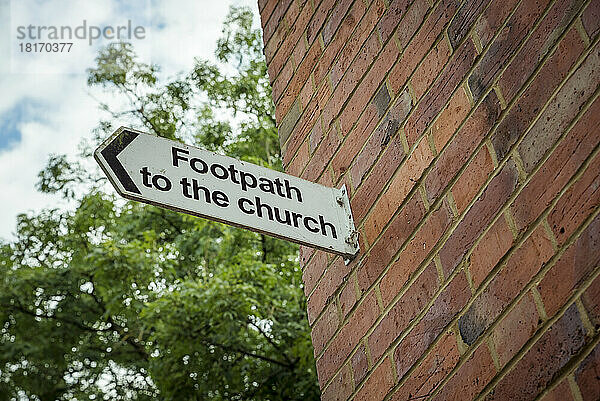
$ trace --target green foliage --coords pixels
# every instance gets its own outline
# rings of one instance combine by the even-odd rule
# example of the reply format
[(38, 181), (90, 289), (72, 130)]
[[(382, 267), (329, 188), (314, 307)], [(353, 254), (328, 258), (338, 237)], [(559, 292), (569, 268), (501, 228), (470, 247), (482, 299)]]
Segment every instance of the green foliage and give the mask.
[[(95, 399), (234, 400), (311, 400), (319, 397), (296, 247), (287, 242), (146, 205), (121, 200), (103, 190), (108, 187), (99, 172), (85, 168), (93, 143), (84, 148), (81, 161), (70, 161), (59, 155), (52, 155), (45, 170), (40, 173), (39, 191), (57, 193), (77, 203), (73, 211), (47, 210), (19, 217), (15, 241), (0, 244), (0, 400), (18, 399), (45, 400)], [(157, 77), (158, 67), (137, 62), (132, 47), (123, 43), (111, 45), (101, 51), (89, 73), (88, 83), (127, 100), (129, 109), (113, 113), (107, 105), (100, 105), (111, 117), (165, 137), (194, 142), (203, 147), (274, 168), (281, 168), (271, 98), (261, 48), (260, 31), (252, 29), (252, 14), (243, 8), (232, 8), (217, 48), (218, 66), (199, 59), (191, 73), (161, 85)], [(115, 129), (109, 121), (101, 121), (95, 133), (97, 142)]]

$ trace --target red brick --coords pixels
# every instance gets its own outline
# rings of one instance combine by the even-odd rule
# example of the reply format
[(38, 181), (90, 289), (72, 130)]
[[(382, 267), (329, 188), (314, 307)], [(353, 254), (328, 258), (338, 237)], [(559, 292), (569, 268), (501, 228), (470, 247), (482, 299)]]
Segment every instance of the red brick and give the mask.
[(316, 39), (318, 34), (321, 30), (322, 26), (329, 13), (333, 8), (335, 1), (333, 0), (322, 0), (320, 5), (315, 5), (316, 9), (306, 29), (308, 44), (319, 43)]
[(441, 339), (417, 368), (392, 397), (391, 400), (396, 401), (409, 401), (423, 399), (436, 390), (442, 380), (443, 380), (459, 361), (459, 353), (455, 335), (451, 332), (447, 332)]
[(343, 317), (347, 316), (347, 315), (352, 309), (356, 303), (357, 300), (356, 295), (356, 291), (354, 281), (354, 279), (350, 278), (347, 283), (345, 287), (341, 291), (339, 297), (340, 305)]
[(597, 344), (594, 349), (582, 362), (575, 372), (575, 380), (581, 392), (583, 401), (597, 401), (600, 397), (600, 344)]
[(318, 148), (312, 156), (302, 176), (304, 178), (310, 181), (315, 181), (321, 174), (326, 166), (329, 162), (329, 158), (335, 151), (338, 147), (341, 141), (335, 128), (327, 134)]
[(394, 380), (390, 358), (385, 358), (383, 362), (376, 368), (366, 381), (363, 387), (359, 390), (354, 399), (356, 401), (377, 401), (382, 400), (394, 384)]
[[(270, 38), (281, 23), (289, 8), (291, 3), (296, 3), (291, 0), (280, 0), (268, 19), (268, 21), (263, 26), (263, 34), (266, 38)], [(291, 14), (295, 13), (294, 12), (293, 8)], [(298, 8), (294, 6), (294, 9)]]
[[(436, 299), (425, 315), (406, 337), (399, 344), (395, 351), (396, 368), (399, 379), (402, 379), (410, 368), (415, 362), (430, 346), (434, 341), (443, 331), (448, 324), (465, 305), (470, 297), (470, 290), (465, 276), (461, 271), (449, 284)], [(454, 334), (451, 334), (453, 341), (456, 341)]]
[(308, 299), (307, 306), (309, 323), (311, 324), (321, 312), (327, 303), (330, 297), (332, 297), (335, 292), (346, 278), (350, 270), (349, 265), (345, 265), (342, 258), (338, 257), (329, 267), (323, 276), (321, 280), (316, 286), (314, 291)]
[(433, 159), (433, 155), (430, 150), (427, 140), (422, 140), (414, 151), (396, 174), (387, 190), (383, 194), (375, 206), (373, 211), (365, 222), (365, 232), (369, 243), (373, 243), (376, 237), (377, 237), (409, 193), (414, 187), (425, 169)]
[(273, 12), (278, 5), (280, 1), (267, 1), (266, 3), (260, 12), (262, 24), (262, 27), (265, 27), (267, 25), (270, 18)]
[[(438, 280), (437, 271), (435, 266), (432, 262), (419, 276), (416, 280), (407, 290), (381, 321), (369, 337), (369, 347), (373, 360), (378, 360), (384, 353), (396, 338), (407, 328), (409, 324), (427, 304), (431, 299), (435, 293), (438, 287)], [(395, 288), (397, 290), (404, 286), (398, 282)]]
[(387, 41), (387, 40), (398, 26), (405, 14), (408, 8), (411, 3), (409, 0), (391, 0), (388, 9), (381, 19), (377, 26), (378, 31), (381, 36), (383, 42)]
[(323, 384), (329, 380), (342, 363), (349, 355), (379, 316), (380, 310), (376, 300), (375, 293), (372, 291), (365, 296), (362, 302), (356, 309), (348, 321), (341, 329), (320, 358), (316, 360), (317, 371), (320, 383)]
[(542, 228), (538, 227), (527, 239), (511, 256), (504, 268), (500, 270), (481, 294), (476, 298), (467, 311), (459, 320), (459, 328), (464, 342), (469, 345), (475, 342), (479, 337), (497, 318), (501, 313), (523, 289), (533, 277), (549, 259), (553, 254), (552, 245), (545, 235)]
[(486, 344), (482, 342), (465, 363), (459, 369), (436, 396), (433, 400), (436, 401), (459, 400), (472, 400), (496, 374), (492, 358), (488, 348)]
[(321, 401), (346, 401), (353, 391), (353, 388), (351, 382), (351, 376), (350, 369), (348, 365), (344, 365), (341, 370), (332, 381), (328, 387), (322, 392), (321, 397)]
[(361, 290), (365, 290), (371, 286), (383, 271), (425, 214), (425, 210), (421, 199), (417, 193), (403, 208), (384, 232), (377, 243), (372, 247), (364, 262), (359, 268), (357, 274), (358, 283)]
[(540, 161), (546, 153), (565, 131), (569, 124), (577, 114), (585, 102), (597, 88), (600, 81), (600, 44), (597, 44), (577, 70), (567, 81), (550, 103), (530, 131), (526, 134), (518, 148), (523, 162), (523, 168), (530, 173)]
[(445, 67), (436, 81), (426, 93), (407, 122), (405, 130), (409, 146), (412, 146), (441, 111), (474, 63), (476, 58), (476, 51), (472, 41), (467, 41), (454, 52), (447, 66)]
[(597, 99), (562, 141), (560, 146), (552, 153), (514, 201), (512, 208), (514, 218), (518, 228), (524, 228), (539, 216), (560, 192), (600, 141), (600, 136), (591, 133), (600, 125), (600, 99)]
[(446, 147), (427, 177), (425, 182), (428, 196), (432, 202), (436, 199), (464, 164), (472, 153), (485, 137), (500, 114), (500, 104), (494, 92), (491, 92), (467, 120), (455, 137)]
[(490, 2), (490, 0), (469, 0), (462, 4), (448, 28), (448, 36), (453, 48), (456, 48), (461, 41), (467, 37), (471, 27), (485, 9)]
[(565, 77), (585, 47), (576, 30), (572, 29), (560, 43), (556, 51), (541, 68), (537, 75), (513, 106), (500, 124), (492, 137), (492, 141), (499, 161), (503, 159), (520, 136), (524, 133), (558, 85)]
[(579, 317), (576, 306), (572, 305), (567, 311), (564, 316), (559, 319), (517, 363), (511, 371), (501, 379), (492, 392), (487, 396), (485, 400), (527, 400), (535, 398), (544, 388), (551, 383), (553, 378), (583, 346), (585, 332)]
[(290, 163), (285, 169), (286, 173), (299, 177), (304, 169), (308, 163), (310, 159), (309, 149), (309, 145), (307, 142), (303, 142), (298, 149), (298, 151), (294, 158)]
[(597, 330), (600, 326), (600, 276), (598, 276), (590, 285), (586, 290), (582, 296), (581, 299), (584, 305), (588, 315), (592, 323)]
[(307, 296), (311, 293), (319, 278), (321, 277), (325, 270), (327, 265), (327, 255), (324, 251), (316, 250), (314, 256), (309, 263), (304, 266), (303, 276), (302, 279), (303, 279), (305, 295)]
[(593, 0), (588, 6), (582, 15), (581, 18), (584, 28), (590, 38), (594, 38), (598, 34), (600, 27), (600, 4), (597, 0)]
[(390, 143), (380, 158), (375, 164), (371, 170), (370, 174), (364, 179), (360, 187), (356, 190), (356, 194), (351, 201), (351, 205), (355, 221), (355, 224), (360, 224), (368, 211), (372, 206), (376, 199), (374, 195), (380, 193), (393, 175), (404, 158), (405, 154), (399, 137), (397, 136), (391, 139)]
[[(289, 59), (272, 85), (272, 94), (274, 102), (279, 106), (280, 106), (279, 99), (288, 85), (294, 74), (295, 74), (293, 61)], [(287, 110), (280, 107), (278, 109), (283, 111), (277, 113), (277, 116), (283, 117), (283, 116)], [(282, 105), (289, 107), (289, 102)], [(281, 122), (281, 117), (276, 120)]]
[(440, 258), (445, 275), (448, 276), (458, 265), (464, 256), (471, 248), (476, 240), (482, 232), (491, 222), (496, 214), (508, 199), (513, 191), (516, 187), (518, 174), (515, 165), (511, 162), (505, 165), (499, 173), (490, 182), (482, 194), (472, 206), (448, 239), (440, 251)]
[(558, 386), (557, 386), (543, 397), (540, 401), (574, 401), (571, 391), (570, 386), (567, 379), (563, 379)]
[(600, 155), (596, 155), (580, 178), (564, 193), (548, 216), (548, 222), (554, 233), (559, 244), (563, 244), (591, 213), (593, 213), (600, 204)]
[[(390, 142), (392, 138), (396, 139), (397, 135), (397, 131), (402, 122), (411, 109), (410, 97), (407, 95), (401, 98), (390, 108), (377, 128), (373, 133), (366, 141), (364, 146), (354, 161), (350, 171), (353, 184), (355, 188), (359, 186), (363, 178), (368, 172), (379, 155), (386, 147)], [(392, 142), (392, 145), (399, 143), (398, 140)], [(397, 149), (404, 153), (402, 148)]]
[(368, 364), (365, 346), (361, 344), (354, 354), (351, 359), (354, 381), (357, 384), (361, 382), (364, 378), (369, 369)]
[(597, 267), (600, 262), (600, 216), (597, 216), (594, 220), (581, 234), (575, 243), (570, 246), (555, 264), (547, 273), (539, 284), (538, 289), (542, 297), (548, 316), (552, 316), (561, 308), (564, 303), (581, 284), (584, 279)]
[(335, 178), (338, 179), (344, 174), (345, 174), (353, 159), (360, 150), (369, 136), (378, 121), (375, 107), (371, 105), (372, 106), (367, 107), (359, 119), (354, 128), (349, 134), (342, 131), (342, 133), (346, 138), (340, 149), (334, 156), (331, 163)]
[(423, 19), (429, 7), (426, 0), (417, 0), (409, 10), (407, 14), (408, 18), (398, 28), (400, 47), (404, 49), (401, 59), (392, 70), (390, 73), (389, 80), (392, 90), (397, 93), (402, 89), (420, 61), (424, 58), (437, 37), (442, 32), (443, 28), (453, 15), (457, 8), (457, 1), (439, 2), (423, 23)]
[(483, 146), (459, 178), (452, 188), (452, 192), (459, 214), (463, 212), (485, 182), (494, 169), (493, 162), (486, 146)]
[(450, 57), (451, 51), (446, 40), (442, 39), (438, 43), (428, 54), (416, 70), (411, 79), (412, 86), (417, 99), (420, 99), (440, 72)]
[(337, 312), (337, 308), (334, 302), (333, 302), (328, 305), (320, 319), (316, 322), (312, 328), (311, 334), (315, 357), (319, 355), (324, 348), (326, 343), (330, 340), (337, 329), (339, 325), (339, 317)]
[(340, 114), (339, 120), (340, 124), (343, 128), (343, 132), (348, 132), (350, 127), (352, 127), (366, 106), (365, 101), (373, 96), (382, 83), (387, 73), (397, 58), (399, 53), (398, 49), (394, 42), (389, 41), (377, 56), (370, 69), (364, 77), (344, 107)]
[[(355, 31), (350, 37), (340, 54), (338, 59), (332, 67), (330, 77), (334, 87), (338, 85), (349, 66), (354, 63), (361, 64), (360, 60), (365, 59), (367, 54), (363, 52), (363, 43), (368, 40), (372, 42), (376, 39), (376, 35), (372, 35), (371, 32), (378, 20), (385, 10), (385, 6), (382, 0), (374, 0), (371, 4), (366, 14), (360, 22)], [(356, 60), (353, 62), (359, 51), (361, 51)], [(362, 65), (367, 65), (370, 63), (365, 63)]]
[(450, 214), (446, 206), (442, 204), (440, 208), (432, 213), (428, 219), (407, 246), (400, 254), (397, 260), (390, 268), (380, 282), (380, 286), (383, 302), (386, 307), (397, 294), (409, 278), (418, 268), (450, 224), (451, 220)]
[[(329, 18), (323, 27), (322, 34), (323, 40), (326, 46), (330, 43), (336, 32), (338, 28), (339, 28), (351, 5), (353, 5), (353, 1), (349, 0), (343, 0), (338, 2), (332, 7), (331, 14)], [(363, 14), (364, 12), (364, 4), (361, 8), (360, 4), (358, 9), (363, 8)]]
[(563, 33), (567, 26), (579, 9), (581, 2), (578, 0), (569, 0), (555, 3), (533, 33), (527, 40), (517, 55), (504, 72), (499, 81), (502, 92), (508, 103), (517, 92), (535, 70), (539, 63), (552, 47)]
[(513, 237), (504, 217), (501, 215), (487, 233), (483, 236), (481, 240), (474, 249), (470, 257), (470, 271), (474, 287), (478, 288), (486, 277), (508, 250), (511, 246), (513, 242)]
[(432, 126), (431, 131), (437, 152), (440, 152), (458, 128), (460, 124), (467, 115), (471, 108), (469, 100), (463, 88), (460, 88), (454, 93), (445, 109), (440, 114)]
[(517, 0), (507, 0), (503, 1), (492, 1), (475, 24), (475, 32), (477, 33), (483, 48), (487, 47), (495, 35), (511, 12), (515, 5), (520, 2)]
[[(340, 51), (346, 44), (355, 28), (359, 23), (366, 11), (366, 7), (364, 3), (355, 1), (347, 15), (342, 19), (337, 32), (333, 38), (328, 39), (328, 35), (327, 30), (333, 28), (331, 19), (325, 26), (323, 34), (324, 42), (327, 47), (322, 57), (317, 64), (314, 71), (314, 76), (317, 83), (320, 83), (325, 77), (331, 68), (335, 59)], [(342, 8), (350, 4), (349, 1), (338, 3), (338, 8)]]
[(549, 0), (534, 1), (521, 2), (517, 8), (517, 10), (510, 18), (507, 24), (501, 31), (498, 37), (496, 38), (473, 71), (469, 79), (469, 84), (475, 100), (479, 100), (498, 75), (516, 50), (521, 42), (530, 31), (532, 26), (542, 13), (549, 1)]
[(506, 316), (493, 331), (491, 338), (494, 343), (496, 351), (498, 355), (500, 366), (504, 367), (506, 364), (534, 334), (540, 321), (536, 306), (531, 294), (527, 293)]

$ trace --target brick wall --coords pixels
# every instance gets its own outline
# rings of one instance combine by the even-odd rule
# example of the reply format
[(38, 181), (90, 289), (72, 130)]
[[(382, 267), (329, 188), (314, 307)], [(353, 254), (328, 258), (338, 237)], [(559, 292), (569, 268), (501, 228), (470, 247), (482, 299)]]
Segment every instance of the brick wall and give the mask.
[(480, 400), (600, 400), (600, 85), (600, 0), (259, 0), (267, 60), (286, 172), (329, 186), (347, 185), (361, 244), (361, 253), (347, 267), (339, 257), (302, 247), (301, 262), (322, 400)]

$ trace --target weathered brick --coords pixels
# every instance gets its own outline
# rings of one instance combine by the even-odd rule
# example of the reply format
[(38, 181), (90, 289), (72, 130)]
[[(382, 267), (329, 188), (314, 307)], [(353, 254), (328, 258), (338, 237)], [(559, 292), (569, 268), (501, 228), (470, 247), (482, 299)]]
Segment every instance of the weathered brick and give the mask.
[(378, 401), (382, 400), (394, 384), (394, 380), (390, 358), (385, 358), (383, 362), (376, 368), (366, 381), (363, 387), (358, 392), (353, 400), (360, 401)]
[(297, 99), (292, 106), (288, 114), (284, 117), (279, 125), (278, 130), (279, 137), (281, 146), (286, 142), (299, 119), (301, 114), (301, 107)]
[(453, 140), (446, 147), (444, 151), (439, 157), (434, 167), (429, 173), (425, 181), (428, 197), (433, 203), (451, 180), (464, 164), (480, 142), (484, 139), (498, 117), (500, 113), (500, 104), (494, 92), (491, 92), (486, 98), (469, 117)]
[[(376, 35), (371, 34), (372, 30), (385, 10), (385, 4), (380, 0), (374, 0), (371, 4), (367, 12), (361, 21), (341, 52), (338, 59), (334, 64), (331, 69), (330, 77), (334, 87), (338, 85), (344, 74), (355, 58), (363, 46), (363, 44), (368, 38), (371, 42), (376, 39)], [(368, 53), (361, 53), (355, 62), (360, 64), (360, 60), (365, 58)]]
[(598, 86), (600, 79), (600, 44), (597, 44), (577, 70), (567, 81), (550, 103), (531, 130), (526, 134), (518, 148), (526, 171), (531, 172), (549, 149), (563, 133), (587, 99), (591, 96)]
[[(466, 304), (470, 296), (470, 292), (465, 275), (461, 272), (455, 277), (436, 299), (425, 315), (419, 322), (400, 343), (395, 351), (396, 368), (399, 379), (403, 378), (408, 370), (415, 362), (429, 347), (440, 334), (447, 325)], [(451, 334), (453, 341), (456, 341), (454, 334)]]
[(306, 29), (308, 43), (310, 44), (319, 43), (316, 39), (319, 32), (320, 32), (324, 22), (327, 17), (335, 4), (335, 0), (322, 0), (320, 4), (316, 8), (315, 12), (312, 17)]
[(548, 52), (564, 32), (567, 26), (581, 7), (584, 1), (581, 0), (569, 0), (555, 3), (533, 33), (527, 40), (517, 55), (504, 72), (499, 81), (499, 85), (506, 100), (510, 101), (517, 92), (535, 70), (538, 64)]
[(540, 401), (574, 401), (572, 394), (569, 383), (567, 379), (563, 379), (557, 386), (543, 397)]
[(309, 181), (315, 181), (321, 174), (326, 166), (329, 162), (329, 158), (335, 151), (338, 147), (341, 141), (335, 128), (327, 134), (318, 148), (312, 156), (302, 176)]
[(511, 246), (513, 242), (513, 236), (504, 217), (500, 216), (487, 233), (483, 236), (481, 240), (474, 249), (470, 257), (470, 271), (474, 287), (478, 288), (486, 277), (508, 250)]
[(581, 364), (576, 370), (574, 375), (582, 396), (583, 401), (592, 401), (600, 399), (600, 345), (596, 345), (593, 351), (583, 360)]
[(493, 378), (496, 373), (490, 352), (486, 344), (482, 342), (465, 363), (459, 369), (436, 396), (433, 400), (437, 401), (458, 400), (472, 400), (484, 387)]
[(581, 297), (582, 302), (592, 323), (597, 330), (600, 326), (600, 276), (598, 276), (590, 285), (586, 290)]
[(305, 264), (302, 279), (303, 279), (305, 295), (308, 296), (312, 291), (318, 280), (324, 272), (326, 268), (327, 264), (327, 255), (324, 251), (316, 250), (313, 258), (312, 258), (308, 264)]
[(274, 9), (265, 25), (263, 25), (263, 33), (266, 38), (270, 38), (273, 34), (286, 14), (288, 7), (294, 2), (291, 0), (282, 0), (277, 2), (277, 5)]
[(517, 6), (517, 10), (510, 18), (506, 26), (502, 28), (499, 35), (492, 43), (490, 47), (474, 70), (469, 79), (470, 86), (475, 99), (480, 99), (517, 49), (522, 41), (530, 31), (532, 26), (542, 13), (549, 1), (548, 0), (522, 2)]
[(405, 153), (398, 135), (390, 140), (389, 145), (379, 159), (372, 168), (370, 173), (357, 190), (355, 195), (351, 201), (351, 205), (353, 212), (355, 223), (360, 224), (377, 198), (373, 195), (380, 193), (393, 175), (404, 158)]
[(443, 380), (459, 361), (459, 354), (455, 334), (447, 331), (417, 368), (392, 397), (391, 400), (398, 401), (409, 401), (413, 400), (424, 399), (436, 389), (441, 381)]
[(372, 291), (365, 296), (362, 302), (356, 309), (348, 321), (341, 329), (320, 358), (316, 360), (317, 371), (320, 383), (324, 384), (332, 377), (335, 372), (350, 353), (358, 344), (360, 340), (375, 321), (379, 315), (379, 309), (374, 292)]
[(512, 145), (523, 135), (552, 93), (567, 74), (584, 48), (583, 43), (576, 30), (572, 29), (560, 43), (556, 51), (543, 66), (526, 90), (519, 98), (499, 125), (496, 131), (492, 137), (492, 141), (499, 160), (504, 159)]
[(585, 30), (590, 38), (594, 38), (598, 33), (600, 29), (600, 4), (597, 0), (591, 1), (591, 2), (583, 13), (581, 18)]
[(323, 41), (326, 46), (331, 42), (332, 38), (341, 24), (353, 1), (349, 0), (341, 0), (343, 1), (336, 2), (331, 11), (331, 15), (323, 27), (322, 33)]
[(545, 388), (552, 380), (555, 374), (580, 350), (584, 343), (584, 336), (585, 332), (574, 304), (566, 311), (564, 316), (559, 319), (517, 363), (509, 373), (501, 379), (492, 392), (487, 396), (485, 400), (528, 400), (533, 398)]
[(363, 380), (369, 370), (366, 352), (365, 346), (361, 344), (357, 350), (354, 354), (351, 359), (354, 381), (358, 384)]
[(583, 280), (600, 264), (600, 216), (597, 216), (594, 220), (581, 234), (575, 243), (570, 246), (551, 269), (547, 273), (539, 284), (538, 289), (542, 297), (548, 316), (552, 316), (560, 309), (571, 294), (581, 285)]
[(450, 236), (440, 251), (440, 258), (445, 275), (449, 275), (458, 265), (464, 256), (470, 249), (480, 234), (490, 223), (496, 214), (507, 200), (516, 187), (518, 174), (515, 165), (511, 162), (506, 164), (500, 172), (490, 182), (482, 194), (472, 206), (466, 214), (463, 219)]
[(467, 311), (459, 320), (459, 327), (462, 337), (466, 344), (472, 344), (497, 318), (500, 314), (522, 290), (553, 254), (553, 247), (540, 226), (511, 256), (504, 268), (500, 270), (481, 294), (476, 298)]
[(564, 193), (548, 216), (548, 222), (554, 233), (559, 244), (563, 244), (591, 213), (595, 211), (600, 204), (600, 155), (596, 155), (580, 178)]
[(345, 281), (350, 271), (349, 265), (345, 265), (342, 258), (338, 257), (329, 267), (311, 295), (308, 299), (307, 306), (309, 323), (312, 324), (316, 318), (321, 312), (327, 303), (329, 299), (336, 291), (343, 281)]
[(298, 151), (289, 165), (285, 167), (286, 173), (296, 176), (300, 176), (309, 161), (310, 157), (309, 152), (309, 143), (303, 142), (298, 149)]
[(442, 204), (439, 209), (433, 212), (428, 219), (392, 265), (381, 280), (380, 285), (383, 303), (386, 307), (417, 269), (439, 239), (449, 226), (451, 221), (451, 216), (446, 206)]
[(271, 35), (267, 35), (266, 32), (263, 32), (263, 40), (266, 44), (264, 48), (265, 59), (268, 65), (287, 36), (288, 31), (287, 26), (292, 23), (294, 23), (300, 11), (299, 5), (297, 1), (292, 1), (284, 17), (287, 23), (281, 23), (277, 25), (274, 31)]
[(501, 367), (504, 367), (506, 364), (534, 334), (540, 322), (535, 303), (531, 294), (527, 293), (496, 327), (492, 333), (491, 337), (498, 355), (498, 359)]
[(339, 300), (343, 318), (349, 313), (356, 303), (357, 300), (356, 295), (355, 285), (353, 279), (350, 279), (340, 293)]
[(490, 2), (490, 0), (468, 0), (462, 4), (448, 28), (448, 34), (452, 47), (455, 48), (468, 34), (472, 25), (478, 18), (486, 7)]
[(513, 215), (518, 228), (523, 228), (527, 226), (543, 212), (560, 192), (600, 141), (600, 136), (591, 134), (600, 124), (600, 99), (597, 99), (562, 141), (560, 145), (550, 156), (532, 178), (515, 200), (512, 207)]
[(367, 219), (365, 223), (365, 233), (370, 244), (374, 241), (413, 188), (423, 172), (433, 158), (427, 140), (422, 140), (414, 151), (396, 174), (387, 190), (383, 194), (375, 206), (374, 210)]
[(407, 10), (411, 3), (410, 0), (391, 0), (388, 9), (381, 19), (377, 26), (382, 39), (385, 42), (391, 35), (398, 26), (400, 21), (404, 16)]
[(321, 397), (321, 401), (346, 401), (353, 391), (351, 380), (351, 376), (350, 369), (348, 365), (344, 365), (339, 373), (335, 377), (327, 388), (322, 392)]
[[(400, 47), (404, 49), (401, 58), (390, 73), (389, 79), (393, 93), (398, 93), (404, 86), (421, 60), (425, 57), (432, 44), (441, 32), (443, 28), (453, 15), (457, 8), (457, 1), (439, 2), (423, 23), (423, 19), (429, 7), (426, 0), (417, 0), (409, 10), (407, 15), (412, 14), (401, 25), (398, 29)], [(412, 37), (415, 32), (417, 33)]]
[(378, 242), (372, 248), (369, 254), (362, 265), (358, 269), (357, 276), (359, 287), (363, 290), (367, 289), (379, 276), (425, 214), (425, 210), (422, 201), (419, 196), (413, 196), (411, 200), (406, 204), (384, 232)]
[(379, 117), (382, 117), (387, 109), (391, 101), (391, 98), (387, 87), (384, 82), (377, 91), (372, 101), (372, 103), (375, 107), (377, 111)]
[(414, 113), (409, 118), (405, 126), (405, 130), (409, 146), (412, 146), (443, 108), (476, 60), (476, 51), (472, 41), (468, 41), (455, 51), (447, 65), (438, 78), (417, 106)]
[[(384, 353), (396, 338), (407, 328), (409, 323), (418, 315), (431, 299), (435, 293), (438, 287), (438, 282), (437, 271), (435, 266), (432, 262), (419, 276), (416, 280), (407, 290), (381, 321), (369, 337), (369, 347), (373, 360), (378, 360)], [(403, 285), (398, 283), (395, 289), (400, 289)]]
[(440, 114), (432, 126), (431, 131), (437, 152), (440, 152), (456, 131), (461, 123), (467, 115), (471, 108), (469, 100), (463, 88), (460, 88), (454, 93), (445, 109)]
[(452, 188), (452, 193), (459, 213), (463, 212), (468, 204), (474, 197), (481, 187), (485, 182), (494, 169), (493, 162), (486, 146), (482, 146), (475, 157), (464, 171)]
[(518, 0), (506, 0), (502, 1), (492, 1), (484, 11), (475, 24), (474, 30), (477, 33), (483, 48), (487, 47), (510, 14), (516, 4), (520, 4)]
[(443, 37), (431, 51), (427, 55), (423, 61), (415, 71), (411, 79), (412, 86), (417, 99), (420, 99), (440, 72), (450, 57), (451, 51), (447, 42)]
[(328, 305), (323, 314), (312, 327), (311, 334), (315, 357), (319, 355), (324, 348), (325, 344), (330, 340), (337, 329), (339, 325), (339, 318), (336, 305), (333, 302)]

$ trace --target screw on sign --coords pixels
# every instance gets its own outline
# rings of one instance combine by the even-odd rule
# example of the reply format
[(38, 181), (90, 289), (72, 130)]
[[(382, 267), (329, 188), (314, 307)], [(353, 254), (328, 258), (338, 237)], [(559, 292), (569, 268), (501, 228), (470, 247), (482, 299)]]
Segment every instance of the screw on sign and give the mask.
[(346, 190), (327, 187), (283, 173), (129, 128), (121, 127), (101, 144), (93, 155), (119, 194), (126, 198), (229, 224), (341, 255), (350, 260), (359, 252), (357, 236)]

